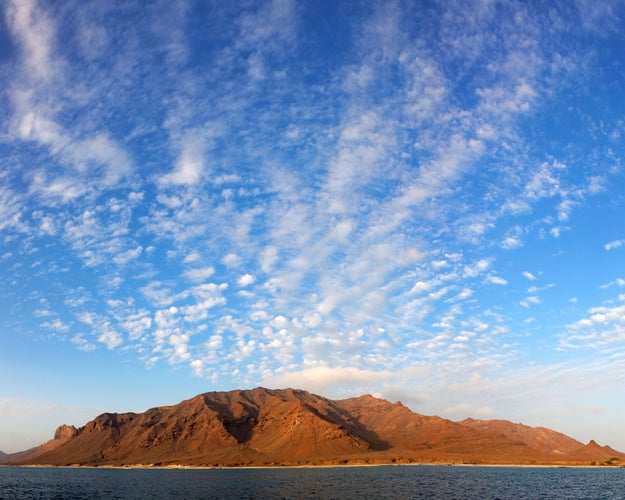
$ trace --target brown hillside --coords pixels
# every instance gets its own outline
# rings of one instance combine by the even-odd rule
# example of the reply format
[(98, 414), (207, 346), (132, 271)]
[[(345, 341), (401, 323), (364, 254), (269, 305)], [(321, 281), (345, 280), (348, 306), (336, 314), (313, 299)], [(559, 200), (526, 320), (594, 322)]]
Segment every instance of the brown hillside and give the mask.
[(389, 445), (394, 453), (411, 458), (417, 457), (421, 461), (434, 461), (480, 463), (534, 463), (546, 460), (542, 455), (522, 441), (511, 439), (499, 433), (483, 433), (461, 424), (435, 416), (426, 416), (415, 413), (400, 403), (392, 403), (368, 395), (336, 402), (359, 421), (364, 426), (381, 440)]
[(484, 421), (468, 420), (458, 423), (441, 418), (417, 414), (401, 404), (366, 396), (334, 401), (304, 391), (291, 389), (278, 390), (258, 389), (205, 393), (175, 405), (153, 408), (142, 413), (104, 413), (77, 430), (68, 426), (59, 426), (54, 439), (35, 449), (9, 456), (9, 463), (19, 464), (82, 465), (166, 465), (170, 464), (216, 466), (302, 464), (428, 462), (547, 464), (601, 463), (613, 459), (612, 464), (625, 463), (625, 455), (593, 442), (586, 446), (562, 434), (543, 428), (533, 428), (504, 421)]
[(594, 441), (590, 441), (587, 445), (571, 453), (570, 455), (572, 459), (583, 463), (588, 462), (592, 463), (595, 462), (600, 464), (601, 463), (612, 461), (612, 465), (625, 465), (625, 457), (623, 453), (619, 452), (608, 446), (600, 446)]
[(566, 435), (543, 427), (531, 427), (521, 424), (515, 424), (509, 421), (501, 420), (478, 420), (468, 418), (459, 423), (471, 428), (481, 433), (501, 434), (515, 441), (519, 441), (523, 442), (532, 448), (545, 453), (551, 453), (564, 454), (573, 452), (583, 447), (583, 443), (573, 439)]
[(375, 434), (382, 441), (393, 447), (399, 447), (409, 449), (417, 449), (437, 446), (455, 441), (471, 440), (477, 438), (478, 434), (467, 427), (436, 416), (430, 417), (415, 413), (400, 403), (392, 403), (368, 395), (336, 402), (339, 405), (355, 418), (364, 427)]

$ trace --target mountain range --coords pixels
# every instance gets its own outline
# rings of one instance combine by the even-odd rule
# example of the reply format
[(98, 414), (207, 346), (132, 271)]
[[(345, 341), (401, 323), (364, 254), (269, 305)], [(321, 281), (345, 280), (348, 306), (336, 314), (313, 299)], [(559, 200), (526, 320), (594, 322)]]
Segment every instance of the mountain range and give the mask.
[(420, 463), (607, 465), (625, 464), (625, 454), (592, 441), (586, 445), (564, 434), (543, 427), (532, 427), (503, 420), (466, 420), (455, 422), (436, 416), (425, 416), (414, 412), (399, 402), (394, 403), (368, 395), (340, 400), (331, 400), (300, 389), (257, 389), (204, 393), (175, 405), (153, 408), (141, 413), (104, 413), (80, 428), (64, 425), (57, 428), (53, 439), (33, 449), (13, 454), (0, 454), (0, 462), (17, 465), (146, 466), (255, 466)]

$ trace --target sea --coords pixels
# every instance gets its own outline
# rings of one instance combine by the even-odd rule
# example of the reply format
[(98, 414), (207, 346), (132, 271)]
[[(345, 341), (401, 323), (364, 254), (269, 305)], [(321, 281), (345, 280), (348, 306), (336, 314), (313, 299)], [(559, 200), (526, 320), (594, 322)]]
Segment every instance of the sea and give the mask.
[(0, 467), (0, 499), (7, 499), (221, 499), (494, 499), (625, 499), (625, 468), (587, 468), (399, 465), (391, 466), (283, 468), (195, 469)]

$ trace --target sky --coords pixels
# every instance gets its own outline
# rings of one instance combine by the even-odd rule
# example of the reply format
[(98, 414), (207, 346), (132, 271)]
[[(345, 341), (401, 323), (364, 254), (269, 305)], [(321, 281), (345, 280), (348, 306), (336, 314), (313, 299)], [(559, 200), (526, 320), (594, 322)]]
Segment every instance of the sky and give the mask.
[(261, 387), (297, 387), (334, 399), (370, 394), (403, 403), (418, 413), (460, 420), (466, 418), (501, 419), (552, 428), (585, 442), (592, 439), (625, 451), (622, 410), (625, 406), (625, 175), (623, 162), (625, 129), (625, 3), (610, 1), (289, 1), (61, 1), (5, 0), (0, 17), (0, 451), (15, 452), (46, 442), (59, 424), (82, 425), (104, 411), (136, 411), (173, 404), (203, 392)]

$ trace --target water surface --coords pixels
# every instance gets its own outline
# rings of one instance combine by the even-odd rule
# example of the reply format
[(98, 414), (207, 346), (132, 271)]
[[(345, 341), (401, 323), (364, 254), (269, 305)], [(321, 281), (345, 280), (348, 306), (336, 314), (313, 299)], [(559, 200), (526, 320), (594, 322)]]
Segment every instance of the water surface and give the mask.
[(227, 499), (270, 499), (274, 498), (303, 499), (572, 499), (612, 499), (625, 497), (625, 469), (611, 468), (583, 468), (420, 466), (382, 466), (376, 467), (282, 468), (254, 469), (129, 469), (0, 467), (0, 499), (7, 499)]

